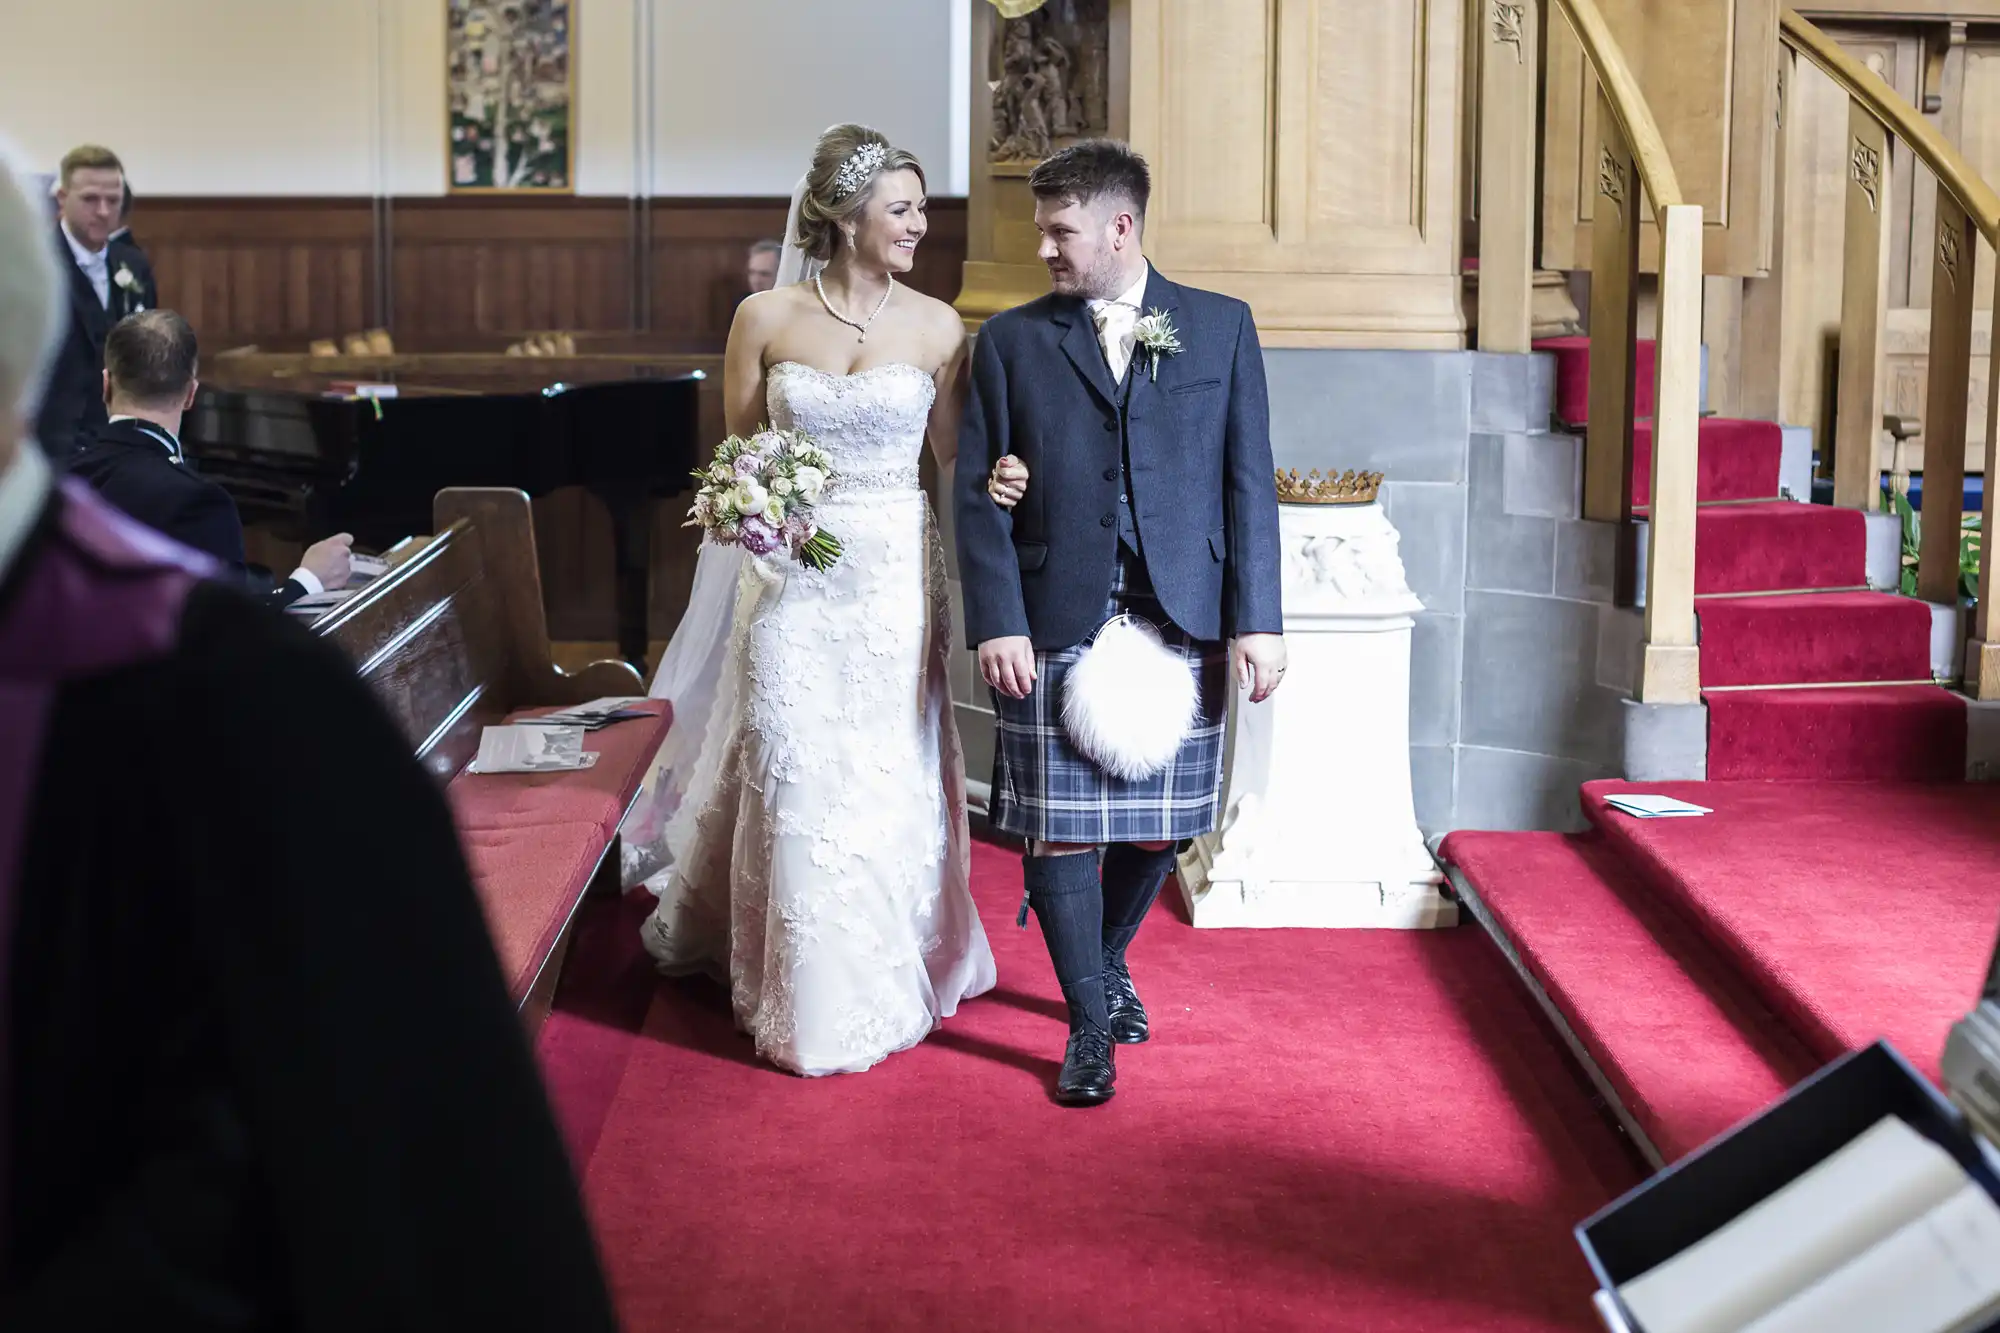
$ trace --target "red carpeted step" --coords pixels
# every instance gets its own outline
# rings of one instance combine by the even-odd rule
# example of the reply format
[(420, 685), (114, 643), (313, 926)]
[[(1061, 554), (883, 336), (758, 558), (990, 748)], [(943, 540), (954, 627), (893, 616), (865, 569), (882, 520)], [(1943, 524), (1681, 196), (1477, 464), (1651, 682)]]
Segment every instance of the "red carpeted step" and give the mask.
[(1603, 838), (1545, 833), (1459, 832), (1447, 837), (1439, 853), (1471, 882), (1480, 903), (1605, 1074), (1625, 1108), (1668, 1161), (1676, 1160), (1775, 1100), (1819, 1063), (1688, 923), (1649, 899)]
[(1705, 506), (1697, 511), (1695, 592), (1699, 595), (1802, 589), (1857, 588), (1866, 584), (1866, 520), (1860, 510), (1779, 500), (1760, 503)]
[(1878, 681), (1921, 681), (1930, 679), (1931, 612), (1927, 604), (1912, 598), (1874, 592), (1830, 592), (1704, 600), (1698, 604), (1702, 683), (1708, 687), (1805, 683), (1848, 683)]
[[(1829, 1059), (1885, 1036), (1918, 1067), (1935, 1077), (1947, 1030), (1976, 1001), (1992, 952), (2000, 906), (2000, 787), (1966, 784), (1783, 782), (1632, 784), (1596, 781), (1583, 787), (1584, 811), (1653, 890), (1690, 917), (1822, 1059)], [(1701, 818), (1639, 820), (1608, 810), (1605, 794), (1635, 790), (1672, 795), (1713, 809)]]
[(801, 1080), (763, 1065), (734, 1025), (727, 989), (704, 979), (660, 979), (641, 950), (638, 927), (652, 896), (588, 900), (574, 964), (537, 1045), (553, 1102), (578, 1151), (577, 1168), (624, 1326), (633, 1329), (1103, 1330), (1366, 1329), (1373, 1333), (1585, 1333), (1592, 1279), (1570, 1236), (1575, 1223), (1643, 1175), (1496, 951), (1477, 931), (1195, 931), (1177, 911), (1171, 886), (1132, 948), (1131, 968), (1153, 1018), (1153, 1040), (1118, 1052), (1118, 1097), (1099, 1110), (1056, 1107), (1048, 1091), (1064, 1046), (1063, 1006), (1038, 931), (1013, 928), (1021, 888), (1019, 856), (975, 844), (971, 885), (998, 961), (999, 988), (969, 1002), (918, 1045), (861, 1074)]
[(1704, 695), (1709, 711), (1708, 777), (1713, 780), (1796, 779), (1956, 782), (1964, 779), (1967, 738), (1966, 701), (1951, 691), (1930, 684), (1873, 687), (1728, 691)]
[[(1589, 339), (1586, 335), (1541, 339), (1533, 343), (1534, 350), (1551, 353), (1555, 361), (1555, 415), (1563, 422), (1573, 426), (1586, 424), (1588, 419)], [(1635, 417), (1648, 419), (1654, 414), (1656, 343), (1643, 339), (1637, 344), (1638, 356), (1635, 378)]]
[[(1702, 502), (1757, 500), (1778, 497), (1783, 433), (1775, 423), (1711, 417), (1699, 422), (1697, 499)], [(1653, 434), (1653, 421), (1639, 420), (1634, 427), (1634, 463), (1631, 482), (1633, 507), (1642, 508), (1649, 504)]]

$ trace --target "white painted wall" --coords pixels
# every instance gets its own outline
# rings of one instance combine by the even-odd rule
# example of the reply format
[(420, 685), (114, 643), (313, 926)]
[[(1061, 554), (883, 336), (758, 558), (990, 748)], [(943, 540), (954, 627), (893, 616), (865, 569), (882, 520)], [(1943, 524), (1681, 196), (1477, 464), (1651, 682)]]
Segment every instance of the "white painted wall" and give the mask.
[[(434, 194), (444, 192), (444, 0), (73, 0), (69, 3), (9, 3), (0, 48), (0, 135), (46, 171), (76, 142), (104, 142), (120, 153), (141, 195), (304, 195)], [(924, 159), (938, 194), (964, 191), (964, 58), (967, 0), (580, 0), (576, 29), (579, 86), (577, 186), (584, 194), (769, 195), (789, 193), (821, 128), (844, 119), (873, 124)]]

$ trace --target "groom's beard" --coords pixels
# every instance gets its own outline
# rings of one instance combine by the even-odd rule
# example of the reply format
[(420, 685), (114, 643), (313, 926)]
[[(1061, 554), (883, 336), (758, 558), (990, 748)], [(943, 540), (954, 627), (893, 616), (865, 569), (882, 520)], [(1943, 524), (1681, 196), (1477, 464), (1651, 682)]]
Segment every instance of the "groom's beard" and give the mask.
[(1122, 294), (1131, 284), (1130, 278), (1121, 270), (1114, 256), (1105, 256), (1101, 261), (1086, 272), (1065, 268), (1059, 271), (1051, 265), (1050, 274), (1052, 288), (1059, 293), (1085, 300), (1111, 300)]

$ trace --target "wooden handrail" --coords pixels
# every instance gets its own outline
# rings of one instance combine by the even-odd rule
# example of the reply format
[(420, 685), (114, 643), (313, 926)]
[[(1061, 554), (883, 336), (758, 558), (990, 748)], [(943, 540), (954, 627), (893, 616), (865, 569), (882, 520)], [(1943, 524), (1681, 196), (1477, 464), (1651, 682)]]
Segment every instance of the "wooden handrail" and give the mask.
[(1653, 207), (1657, 210), (1684, 203), (1676, 175), (1662, 135), (1633, 74), (1595, 0), (1553, 0), (1568, 19), (1617, 118)]
[(1905, 144), (1934, 174), (1988, 241), (2000, 245), (2000, 197), (1965, 160), (1960, 152), (1924, 119), (1917, 109), (1896, 93), (1883, 79), (1839, 46), (1830, 36), (1789, 7), (1780, 12), (1780, 35), (1783, 42), (1818, 67), (1893, 135)]
[[(1700, 699), (1700, 653), (1694, 595), (1704, 210), (1685, 201), (1662, 133), (1597, 0), (1492, 0), (1492, 44), (1481, 66), (1481, 149), (1479, 346), (1484, 352), (1523, 353), (1530, 350), (1536, 183), (1541, 175), (1536, 143), (1539, 29), (1559, 11), (1567, 22), (1597, 80), (1597, 197), (1592, 224), (1589, 402), (1584, 451), (1582, 517), (1621, 524), (1633, 518), (1629, 480), (1634, 454), (1639, 256), (1643, 222), (1656, 226), (1660, 260), (1655, 400), (1645, 593), (1644, 652), (1634, 693), (1647, 704), (1692, 704)], [(1490, 53), (1511, 48), (1512, 59)]]

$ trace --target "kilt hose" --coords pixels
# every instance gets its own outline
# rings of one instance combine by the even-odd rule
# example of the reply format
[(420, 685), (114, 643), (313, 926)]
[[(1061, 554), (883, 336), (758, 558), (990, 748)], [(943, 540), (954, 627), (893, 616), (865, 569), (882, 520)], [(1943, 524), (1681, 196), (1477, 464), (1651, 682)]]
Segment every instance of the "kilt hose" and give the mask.
[(1065, 676), (1087, 649), (1089, 641), (1058, 650), (1036, 652), (1037, 683), (1024, 700), (993, 692), (997, 735), (989, 818), (994, 829), (1019, 837), (1055, 844), (1101, 845), (1125, 842), (1182, 842), (1214, 829), (1218, 815), (1229, 684), (1228, 646), (1194, 640), (1169, 620), (1153, 592), (1142, 561), (1121, 544), (1104, 620), (1126, 613), (1154, 625), (1167, 646), (1188, 661), (1197, 681), (1199, 717), (1168, 766), (1147, 778), (1129, 782), (1106, 773), (1073, 746), (1060, 718)]

